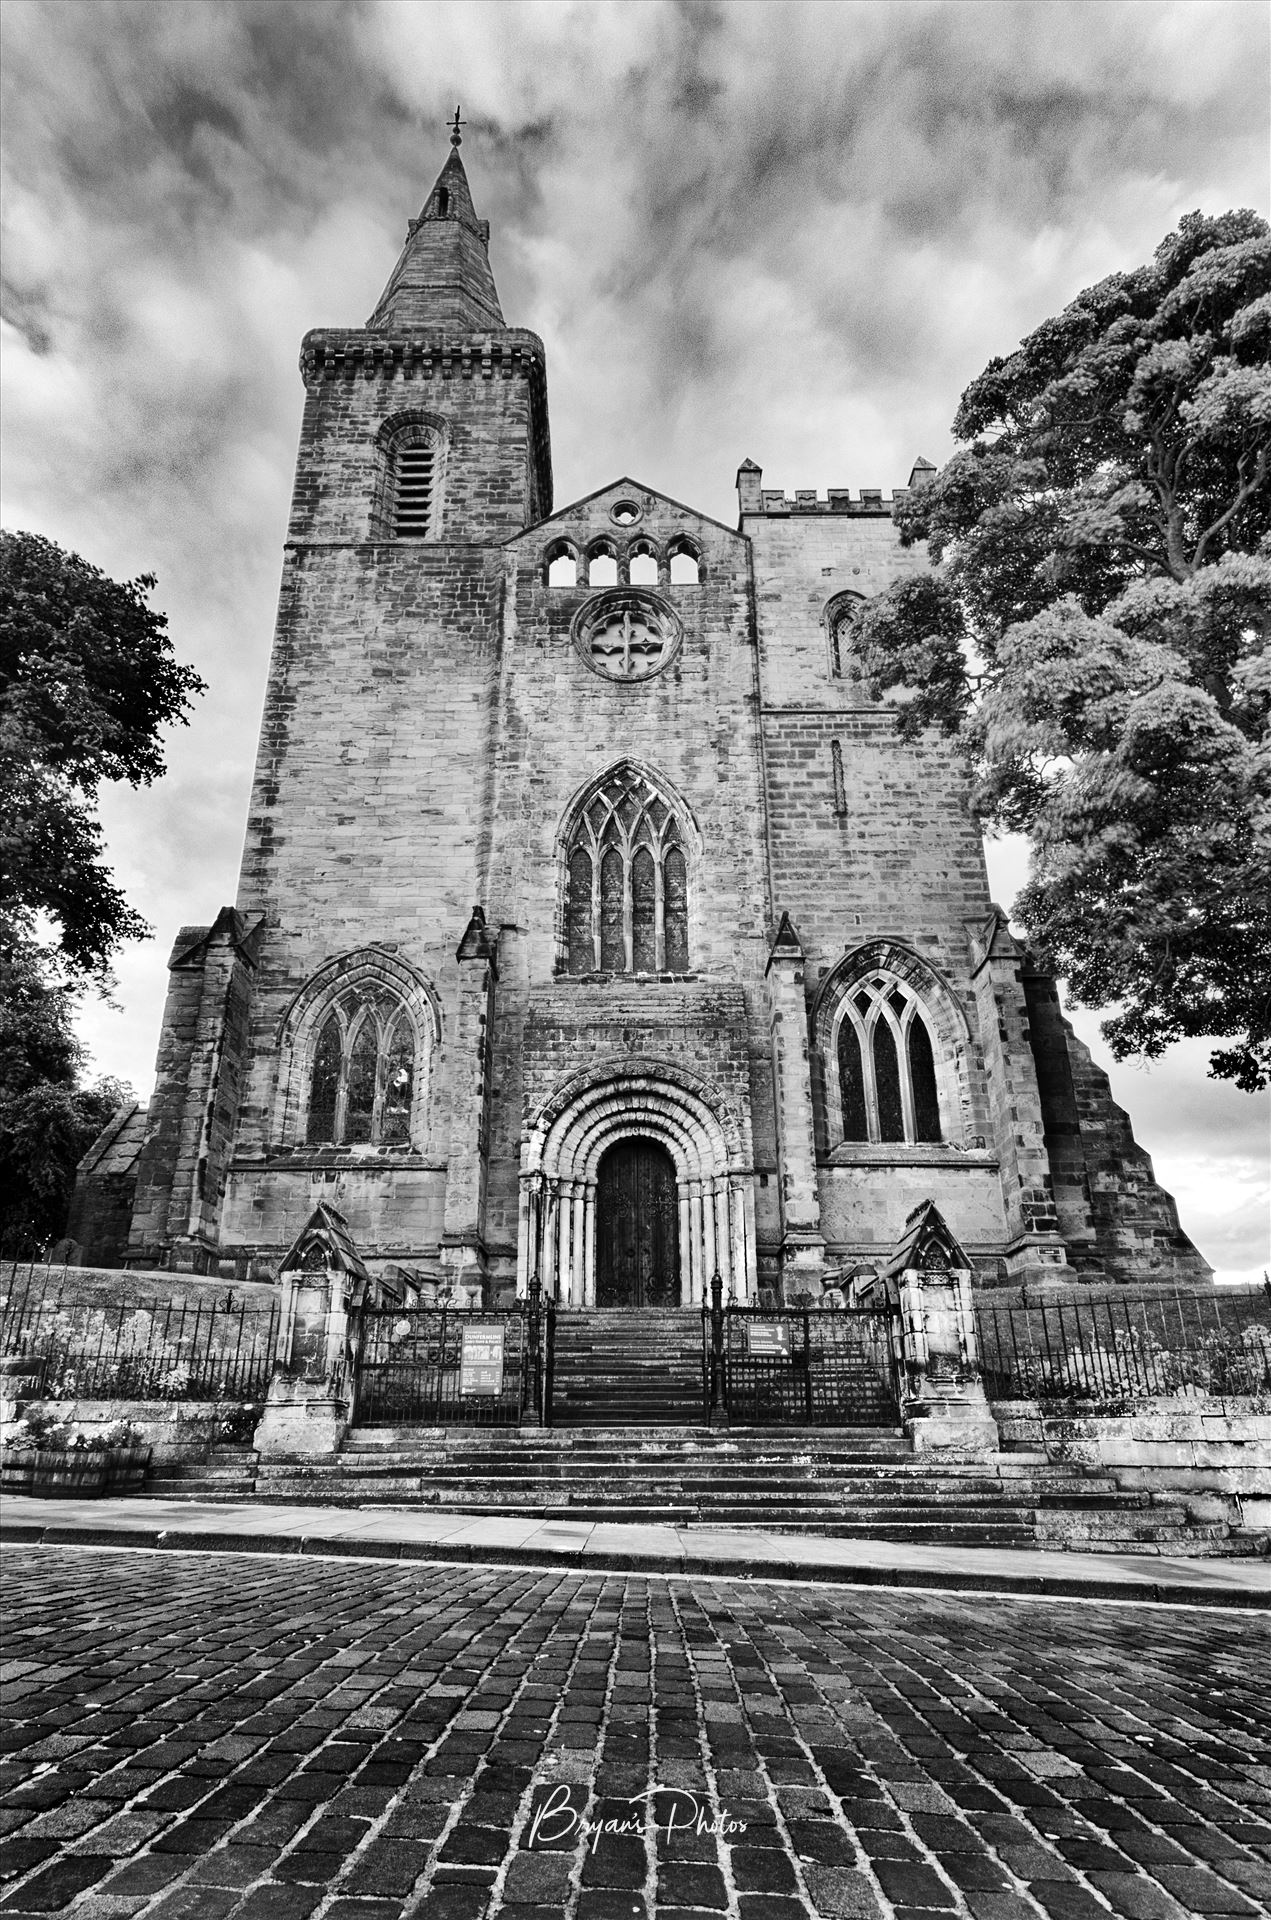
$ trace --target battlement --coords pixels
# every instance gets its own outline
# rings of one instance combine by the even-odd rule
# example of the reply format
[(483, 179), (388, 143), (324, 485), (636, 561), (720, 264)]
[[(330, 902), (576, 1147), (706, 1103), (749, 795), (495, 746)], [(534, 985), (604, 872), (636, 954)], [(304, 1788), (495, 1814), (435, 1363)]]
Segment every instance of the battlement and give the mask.
[(762, 488), (762, 469), (752, 461), (747, 460), (737, 472), (737, 488), (741, 515), (787, 516), (794, 514), (831, 514), (861, 517), (891, 517), (897, 507), (905, 502), (913, 491), (930, 483), (936, 472), (933, 465), (921, 457), (915, 462), (906, 487), (894, 489), (888, 497), (879, 489), (861, 489), (854, 498), (849, 488), (830, 488), (823, 498), (813, 489), (797, 489), (792, 498), (782, 491)]

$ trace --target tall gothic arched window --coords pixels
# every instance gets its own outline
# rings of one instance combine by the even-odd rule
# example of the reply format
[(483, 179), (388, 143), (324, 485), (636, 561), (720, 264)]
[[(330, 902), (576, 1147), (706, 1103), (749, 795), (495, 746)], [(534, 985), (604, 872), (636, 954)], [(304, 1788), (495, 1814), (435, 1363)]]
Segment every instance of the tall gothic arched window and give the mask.
[(565, 848), (565, 925), (568, 973), (684, 972), (688, 970), (688, 868), (680, 822), (673, 808), (647, 775), (626, 764), (609, 774), (582, 807)]
[(312, 1053), (305, 1134), (306, 1145), (409, 1145), (416, 1076), (416, 1041), (409, 1014), (399, 1001), (384, 992), (354, 987), (338, 996), (323, 1015)]
[(837, 1048), (844, 1139), (848, 1141), (907, 1144), (938, 1143), (942, 1138), (933, 1045), (927, 1019), (918, 997), (903, 980), (879, 970), (854, 983), (847, 993), (838, 1028)]

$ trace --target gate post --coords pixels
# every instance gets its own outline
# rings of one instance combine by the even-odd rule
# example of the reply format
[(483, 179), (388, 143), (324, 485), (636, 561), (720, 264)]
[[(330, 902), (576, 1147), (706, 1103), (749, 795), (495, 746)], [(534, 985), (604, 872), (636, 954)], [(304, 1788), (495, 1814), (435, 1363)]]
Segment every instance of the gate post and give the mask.
[(902, 1352), (900, 1388), (902, 1421), (916, 1451), (940, 1448), (978, 1455), (998, 1449), (999, 1433), (990, 1410), (981, 1377), (972, 1298), (970, 1265), (932, 1201), (911, 1213), (905, 1233), (883, 1276), (899, 1305)]
[(281, 1317), (273, 1375), (253, 1446), (263, 1456), (336, 1453), (353, 1413), (361, 1310), (372, 1281), (337, 1210), (324, 1204), (319, 1206), (280, 1266)]
[(727, 1420), (727, 1384), (724, 1359), (724, 1317), (722, 1276), (717, 1268), (710, 1281), (710, 1313), (711, 1347), (710, 1376), (711, 1383), (710, 1404), (708, 1419), (711, 1426), (725, 1424)]
[(542, 1363), (541, 1340), (542, 1316), (542, 1289), (540, 1273), (536, 1265), (530, 1278), (527, 1303), (528, 1373), (528, 1404), (522, 1408), (520, 1425), (527, 1427), (540, 1427), (543, 1423), (542, 1400)]

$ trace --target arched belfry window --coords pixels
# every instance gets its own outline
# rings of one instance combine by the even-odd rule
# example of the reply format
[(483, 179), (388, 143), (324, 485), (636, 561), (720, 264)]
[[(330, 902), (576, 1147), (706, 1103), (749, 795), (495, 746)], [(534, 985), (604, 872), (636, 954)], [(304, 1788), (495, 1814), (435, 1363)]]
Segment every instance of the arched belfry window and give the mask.
[(823, 618), (828, 638), (830, 674), (834, 677), (850, 676), (855, 671), (850, 646), (850, 632), (864, 602), (864, 597), (853, 592), (844, 592), (834, 596), (824, 609)]
[(379, 434), (381, 467), (373, 516), (373, 533), (376, 538), (396, 540), (424, 540), (438, 537), (441, 526), (442, 483), (444, 478), (446, 435), (439, 422), (419, 417), (406, 417), (388, 422)]
[(852, 983), (844, 997), (837, 1030), (837, 1059), (844, 1141), (920, 1144), (941, 1142), (942, 1136), (934, 1052), (928, 1018), (914, 989), (897, 977), (880, 969)]
[(282, 1031), (283, 1058), (278, 1131), (283, 1143), (295, 1146), (406, 1148), (417, 1145), (423, 1132), (431, 1062), (439, 1031), (434, 1003), (410, 969), (385, 950), (374, 948), (328, 963), (296, 999)]
[(688, 863), (684, 830), (677, 809), (647, 773), (625, 762), (599, 782), (577, 811), (564, 843), (565, 967), (569, 974), (680, 972), (688, 971)]

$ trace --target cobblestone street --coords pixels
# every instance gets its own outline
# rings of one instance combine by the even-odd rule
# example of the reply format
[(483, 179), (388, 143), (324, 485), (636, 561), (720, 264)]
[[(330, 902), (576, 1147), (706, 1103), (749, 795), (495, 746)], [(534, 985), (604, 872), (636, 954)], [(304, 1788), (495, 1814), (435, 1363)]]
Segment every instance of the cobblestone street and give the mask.
[(1271, 1906), (1271, 1638), (1264, 1618), (1188, 1609), (535, 1570), (16, 1547), (5, 1550), (4, 1914), (144, 1915), (160, 1919), (476, 1920), (489, 1914), (596, 1920), (728, 1914), (739, 1920), (959, 1914), (981, 1919), (1264, 1915)]

